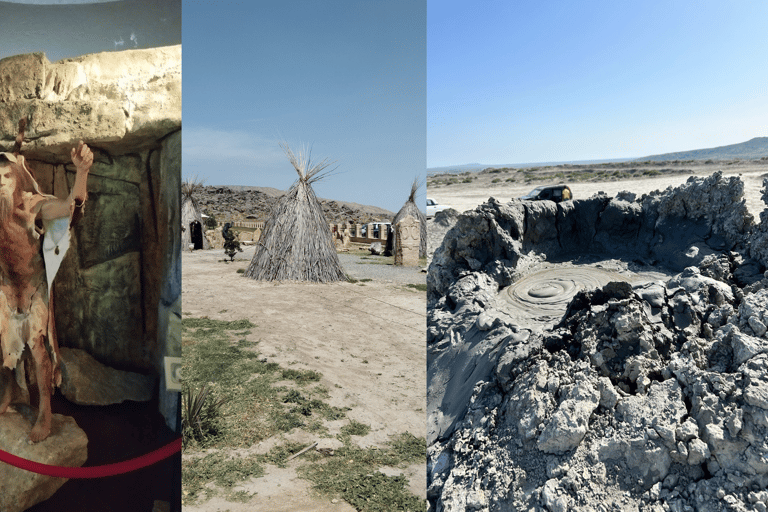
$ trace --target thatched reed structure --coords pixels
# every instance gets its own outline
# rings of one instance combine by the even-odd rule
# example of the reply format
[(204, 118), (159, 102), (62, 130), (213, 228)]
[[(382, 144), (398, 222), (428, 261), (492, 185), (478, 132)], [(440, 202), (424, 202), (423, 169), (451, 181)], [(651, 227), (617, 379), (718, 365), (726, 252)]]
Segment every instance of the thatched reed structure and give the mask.
[(426, 216), (416, 204), (415, 199), (416, 194), (421, 185), (417, 177), (413, 182), (410, 194), (408, 199), (392, 220), (392, 227), (393, 231), (392, 235), (387, 242), (387, 250), (390, 254), (394, 254), (396, 239), (395, 225), (409, 214), (420, 222), (420, 239), (419, 258), (426, 258), (427, 252), (427, 229)]
[(182, 205), (181, 209), (182, 225), (182, 250), (187, 251), (201, 249), (209, 249), (210, 246), (205, 236), (205, 226), (199, 206), (193, 195), (203, 187), (203, 182), (196, 177), (182, 183)]
[(280, 144), (289, 160), (300, 177), (274, 207), (265, 224), (254, 255), (245, 275), (254, 279), (270, 281), (296, 280), (303, 281), (326, 282), (347, 280), (338, 257), (331, 233), (320, 203), (315, 194), (311, 185), (331, 173), (326, 170), (331, 164), (327, 159), (313, 166), (309, 151), (300, 151), (297, 156), (286, 144)]

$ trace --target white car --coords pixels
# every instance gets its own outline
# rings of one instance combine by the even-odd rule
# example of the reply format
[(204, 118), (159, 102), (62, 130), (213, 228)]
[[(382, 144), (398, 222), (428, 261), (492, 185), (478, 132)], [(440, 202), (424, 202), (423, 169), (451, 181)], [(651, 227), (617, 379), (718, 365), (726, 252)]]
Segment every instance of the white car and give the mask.
[(426, 215), (427, 218), (433, 217), (439, 212), (450, 208), (449, 206), (441, 205), (437, 204), (433, 199), (427, 198)]

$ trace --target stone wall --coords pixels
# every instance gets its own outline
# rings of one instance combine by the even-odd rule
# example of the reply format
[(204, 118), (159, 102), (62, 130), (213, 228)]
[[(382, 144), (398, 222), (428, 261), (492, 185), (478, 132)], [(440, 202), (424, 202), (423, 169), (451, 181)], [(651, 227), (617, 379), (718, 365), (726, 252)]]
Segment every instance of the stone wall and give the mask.
[(160, 381), (160, 405), (170, 427), (176, 428), (176, 394), (164, 391), (163, 356), (181, 356), (180, 329), (181, 264), (180, 260), (181, 80), (181, 46), (96, 54), (50, 63), (43, 54), (21, 55), (0, 60), (0, 147), (11, 152), (19, 119), (27, 115), (29, 120), (22, 151), (43, 192), (65, 198), (74, 182), (74, 169), (70, 161), (70, 150), (81, 139), (93, 150), (95, 159), (88, 180), (88, 197), (83, 216), (74, 223), (72, 244), (54, 282), (55, 317), (60, 346), (85, 349), (103, 363), (119, 368), (157, 375)]
[[(388, 237), (388, 230), (385, 224), (384, 229), (374, 230), (373, 226), (380, 223), (359, 224), (351, 223), (329, 223), (329, 228), (336, 240), (342, 240), (344, 231), (349, 231), (349, 242), (369, 244), (376, 242), (386, 242)], [(264, 226), (264, 221), (236, 221), (233, 223), (235, 228), (240, 227), (255, 229), (253, 233), (246, 231), (241, 231), (238, 238), (242, 242), (258, 242), (260, 236)], [(221, 235), (221, 227), (218, 227), (214, 230), (208, 230), (204, 233), (210, 249), (223, 249), (223, 238)]]

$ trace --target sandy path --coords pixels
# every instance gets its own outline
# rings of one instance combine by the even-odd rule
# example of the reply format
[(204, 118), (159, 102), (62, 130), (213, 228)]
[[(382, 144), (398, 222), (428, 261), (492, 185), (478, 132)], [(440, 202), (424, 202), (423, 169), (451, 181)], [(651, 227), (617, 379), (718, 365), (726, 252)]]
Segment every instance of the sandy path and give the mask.
[[(442, 205), (447, 205), (461, 212), (472, 209), (493, 197), (504, 202), (516, 197), (520, 197), (536, 187), (537, 183), (524, 184), (518, 183), (507, 184), (503, 183), (494, 184), (490, 183), (459, 183), (454, 185), (437, 187), (428, 189), (428, 196)], [(628, 190), (640, 196), (655, 190), (663, 190), (670, 186), (675, 187), (685, 182), (690, 175), (674, 175), (630, 180), (598, 182), (580, 182), (572, 183), (565, 181), (573, 191), (575, 198), (587, 198), (602, 190), (611, 197), (621, 191)], [(759, 223), (759, 214), (766, 206), (761, 200), (762, 176), (767, 173), (764, 168), (736, 173), (724, 173), (725, 177), (740, 175), (745, 184), (745, 197), (749, 211), (755, 217), (755, 221)], [(703, 172), (694, 174), (698, 176), (707, 176), (712, 173)]]
[[(418, 437), (425, 437), (426, 383), (425, 326), (426, 299), (424, 293), (394, 283), (378, 281), (354, 284), (267, 283), (250, 280), (236, 273), (237, 269), (246, 269), (253, 252), (250, 248), (230, 264), (222, 263), (223, 250), (201, 251), (183, 254), (183, 311), (185, 316), (203, 316), (223, 320), (248, 319), (256, 325), (248, 339), (258, 342), (257, 349), (271, 362), (297, 369), (312, 369), (323, 373), (321, 383), (330, 390), (330, 405), (351, 407), (347, 417), (371, 426), (370, 435), (357, 439), (360, 446), (382, 445), (389, 440), (389, 436), (407, 431)], [(248, 483), (244, 488), (259, 494), (247, 504), (229, 503), (216, 498), (197, 506), (185, 506), (184, 510), (243, 510), (291, 510), (344, 511), (353, 509), (342, 501), (336, 503), (314, 496), (306, 482), (296, 478), (292, 465), (286, 470), (270, 467), (266, 476)], [(406, 473), (416, 494), (426, 496), (425, 466), (417, 464)], [(333, 435), (346, 422), (329, 426)]]

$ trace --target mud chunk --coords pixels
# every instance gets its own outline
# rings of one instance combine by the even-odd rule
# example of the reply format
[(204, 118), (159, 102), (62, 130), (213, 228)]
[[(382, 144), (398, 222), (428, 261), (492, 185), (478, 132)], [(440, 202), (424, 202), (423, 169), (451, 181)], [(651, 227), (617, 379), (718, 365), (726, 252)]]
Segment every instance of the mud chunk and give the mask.
[(561, 494), (562, 491), (558, 488), (558, 481), (555, 479), (550, 479), (544, 485), (541, 492), (541, 500), (548, 511), (553, 512), (567, 512), (569, 508), (570, 497), (566, 494)]
[(626, 457), (627, 466), (635, 472), (642, 480), (645, 488), (649, 488), (654, 484), (663, 480), (667, 475), (672, 462), (669, 451), (659, 441), (648, 441), (641, 437), (630, 441), (627, 448)]
[(635, 288), (635, 292), (641, 299), (645, 301), (654, 308), (661, 308), (665, 303), (665, 289), (663, 285), (659, 283), (649, 283)]
[(555, 407), (555, 403), (551, 395), (545, 390), (548, 374), (548, 369), (546, 363), (540, 362), (535, 367), (517, 381), (505, 404), (504, 413), (505, 424), (512, 429), (516, 429), (521, 437), (525, 440), (533, 439), (539, 433), (537, 429), (551, 414)]
[(734, 437), (741, 431), (743, 424), (743, 409), (737, 409), (726, 421), (726, 426), (728, 430), (732, 437)]
[(536, 444), (542, 452), (559, 454), (564, 453), (577, 447), (586, 434), (590, 416), (597, 407), (600, 399), (600, 394), (589, 382), (579, 382), (570, 393), (571, 398), (563, 400), (544, 429)]
[(723, 304), (723, 305), (713, 310), (708, 316), (707, 321), (712, 327), (717, 328), (722, 326), (727, 323), (728, 319), (734, 312), (733, 306), (729, 304)]
[(619, 398), (618, 392), (616, 391), (608, 377), (600, 377), (598, 381), (598, 389), (600, 393), (600, 398), (599, 405), (607, 409), (611, 409), (616, 406)]
[(740, 332), (735, 327), (730, 337), (730, 343), (733, 350), (733, 362), (735, 366), (740, 365), (759, 354), (768, 352), (768, 340), (754, 337), (744, 333)]
[(680, 420), (687, 413), (680, 386), (676, 379), (669, 379), (661, 383), (655, 382), (650, 385), (647, 395), (635, 395), (626, 397), (620, 400), (616, 407), (617, 415), (626, 422), (636, 427), (645, 426), (653, 426), (661, 436), (666, 436), (658, 427), (662, 425), (672, 426), (674, 431)]
[[(746, 294), (738, 309), (737, 316), (734, 320), (737, 326), (742, 330), (750, 330), (758, 336), (762, 336), (766, 333), (758, 334), (761, 329), (760, 324), (764, 326), (768, 323), (768, 289), (762, 289), (754, 293)], [(755, 329), (752, 324), (758, 329)]]
[(698, 425), (694, 419), (688, 418), (683, 424), (678, 426), (676, 430), (676, 438), (681, 441), (686, 442), (686, 443), (692, 439), (698, 437)]
[(752, 329), (756, 336), (761, 337), (766, 333), (766, 325), (755, 315), (749, 317), (748, 321), (749, 325)]
[(699, 439), (692, 439), (688, 444), (688, 456), (687, 461), (689, 465), (700, 465), (707, 459), (710, 457), (710, 450), (706, 443), (705, 443)]
[(467, 493), (466, 504), (466, 510), (481, 510), (487, 508), (487, 500), (484, 493), (480, 490), (476, 489)]
[(744, 398), (747, 403), (765, 410), (768, 410), (768, 382), (760, 380), (762, 381), (752, 381), (744, 392)]

